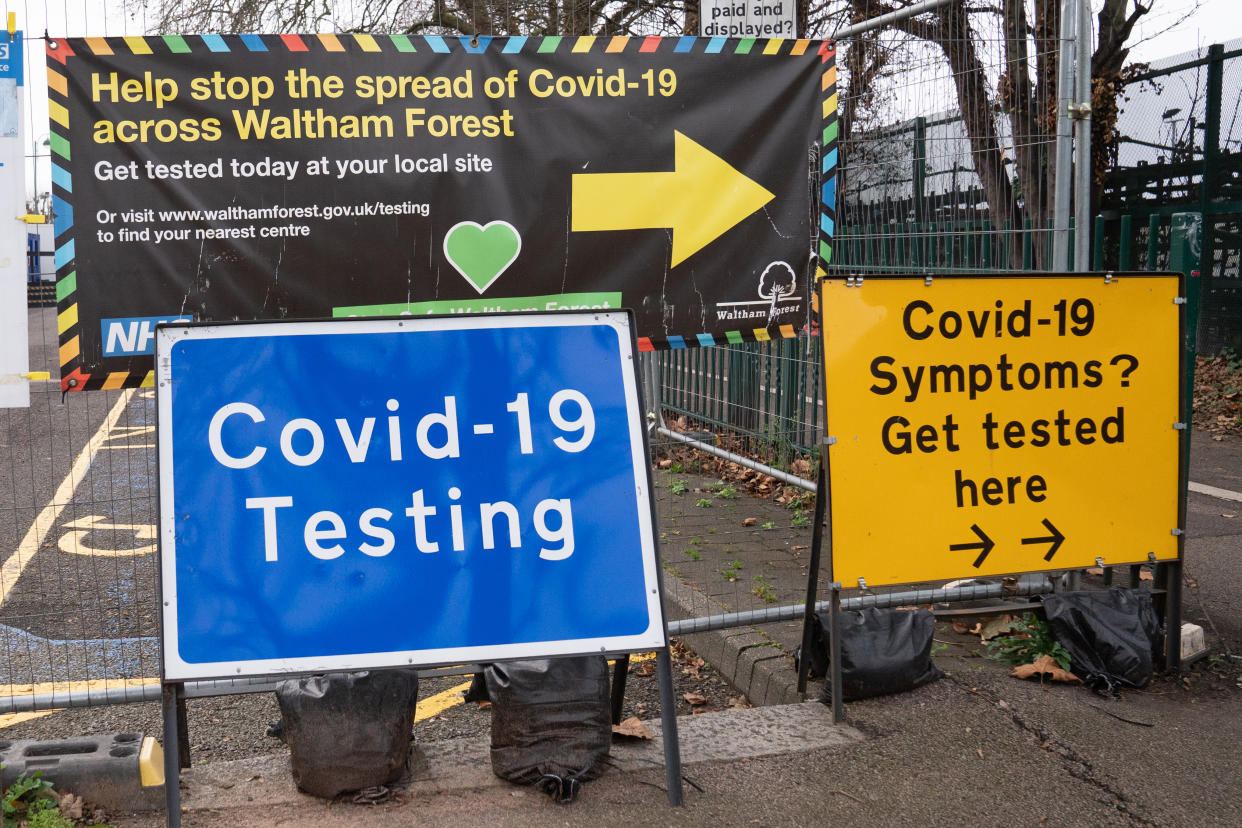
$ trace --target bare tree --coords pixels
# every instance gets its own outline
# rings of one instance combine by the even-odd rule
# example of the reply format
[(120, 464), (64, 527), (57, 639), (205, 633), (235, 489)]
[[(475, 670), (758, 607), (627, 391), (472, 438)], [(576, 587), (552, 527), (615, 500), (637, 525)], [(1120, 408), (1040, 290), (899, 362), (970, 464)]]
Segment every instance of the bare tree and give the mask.
[(547, 35), (678, 34), (697, 31), (699, 0), (664, 0), (654, 3), (643, 0), (357, 0), (351, 3), (334, 3), (328, 0), (150, 0), (144, 5), (154, 22), (150, 26), (155, 32), (315, 32), (327, 28), (341, 32), (407, 33), (442, 33), (471, 35)]
[[(953, 0), (933, 11), (892, 23), (892, 28), (938, 47), (948, 66), (969, 145), (972, 163), (986, 198), (993, 227), (1018, 226), (1022, 218), (1045, 220), (1051, 217), (1055, 165), (1056, 91), (1061, 0)], [(1109, 149), (1115, 141), (1117, 98), (1123, 87), (1123, 70), (1135, 24), (1157, 0), (1104, 0), (1098, 15), (1099, 40), (1092, 56), (1094, 166), (1097, 178), (1115, 154)], [(854, 21), (872, 19), (913, 5), (914, 0), (851, 0)], [(849, 54), (844, 63), (851, 73), (850, 94), (866, 95), (868, 62)], [(983, 16), (999, 16), (1004, 41), (998, 46), (984, 42), (976, 30), (975, 20)], [(1015, 157), (1008, 159), (1000, 121), (1007, 118)], [(866, 41), (851, 42), (851, 48), (865, 55), (869, 48)], [(848, 104), (842, 113), (843, 125), (851, 126)], [(1044, 251), (1036, 245), (1036, 266), (1041, 266)]]
[[(969, 145), (971, 160), (987, 201), (992, 227), (1019, 226), (1023, 217), (1043, 221), (1050, 217), (1054, 164), (1052, 139), (1056, 124), (1056, 85), (1061, 0), (953, 0), (935, 10), (896, 22), (889, 29), (935, 46), (947, 64)], [(700, 0), (337, 0), (146, 0), (156, 32), (311, 32), (331, 29), (342, 32), (451, 33), (470, 35), (624, 35), (697, 33)], [(1110, 160), (1125, 63), (1135, 25), (1157, 0), (1104, 0), (1098, 16), (1099, 42), (1092, 56), (1096, 173)], [(873, 123), (884, 103), (876, 98), (877, 79), (903, 70), (878, 31), (851, 39), (844, 47), (843, 72), (847, 86), (841, 100), (841, 139), (848, 143), (863, 111)], [(797, 21), (807, 36), (828, 36), (848, 23), (863, 22), (912, 5), (917, 0), (796, 0)], [(984, 42), (974, 21), (982, 16), (997, 18), (1004, 38), (999, 44)], [(1013, 158), (1008, 157), (1007, 131), (1012, 137)]]

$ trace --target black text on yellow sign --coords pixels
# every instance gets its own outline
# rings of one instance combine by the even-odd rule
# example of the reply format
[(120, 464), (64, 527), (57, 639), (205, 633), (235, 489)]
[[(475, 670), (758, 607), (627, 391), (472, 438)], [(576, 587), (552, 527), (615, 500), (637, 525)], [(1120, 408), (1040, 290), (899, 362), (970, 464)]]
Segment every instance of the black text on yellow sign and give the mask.
[(1180, 278), (1175, 275), (1105, 275), (1025, 277), (902, 277), (823, 281), (821, 298), (825, 353), (827, 454), (830, 479), (833, 579), (847, 586), (893, 584), (1090, 566), (1173, 559), (1178, 556), (1181, 354)]

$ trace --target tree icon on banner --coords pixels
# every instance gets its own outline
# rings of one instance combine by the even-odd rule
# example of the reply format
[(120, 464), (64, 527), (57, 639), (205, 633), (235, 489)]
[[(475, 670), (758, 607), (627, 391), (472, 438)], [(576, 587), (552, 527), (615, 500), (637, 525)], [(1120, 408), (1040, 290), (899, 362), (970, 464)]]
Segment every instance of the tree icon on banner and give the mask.
[(776, 261), (769, 264), (762, 273), (759, 281), (758, 294), (761, 298), (770, 300), (769, 323), (775, 318), (777, 305), (780, 300), (793, 294), (796, 286), (796, 278), (795, 273), (791, 266), (783, 261)]

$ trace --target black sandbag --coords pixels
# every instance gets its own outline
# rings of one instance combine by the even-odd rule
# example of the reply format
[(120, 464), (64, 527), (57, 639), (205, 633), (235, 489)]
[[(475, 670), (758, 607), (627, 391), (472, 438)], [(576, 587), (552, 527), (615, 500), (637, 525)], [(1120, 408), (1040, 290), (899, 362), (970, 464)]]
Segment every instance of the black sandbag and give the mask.
[(293, 777), (300, 791), (329, 799), (341, 793), (390, 783), (400, 779), (407, 766), (418, 687), (418, 674), (414, 668), (392, 670), (324, 674), (282, 681), (276, 691), (282, 717), (283, 737), (290, 748)]
[[(907, 691), (941, 678), (944, 674), (931, 663), (930, 653), (934, 629), (934, 615), (928, 610), (872, 609), (841, 611), (839, 625), (843, 700), (850, 701)], [(827, 668), (828, 664), (828, 617), (817, 616), (819, 634), (815, 640), (822, 642), (822, 651), (812, 654), (812, 667), (818, 657)], [(829, 704), (832, 699), (831, 680), (825, 683), (819, 700)]]
[[(808, 677), (812, 679), (824, 678), (827, 674), (829, 663), (829, 654), (828, 619), (815, 614), (811, 632), (811, 639), (809, 652)], [(802, 646), (796, 646), (793, 653), (795, 671), (801, 670)]]
[(1143, 688), (1150, 682), (1164, 647), (1164, 633), (1148, 592), (1112, 586), (1109, 590), (1055, 593), (1042, 598), (1046, 618), (1053, 636), (1071, 654), (1071, 671), (1098, 692), (1116, 693), (1119, 687)]
[(498, 777), (520, 784), (534, 784), (561, 802), (572, 801), (581, 783), (598, 777), (608, 762), (611, 740), (610, 684), (607, 663), (603, 656), (584, 656), (490, 664), (484, 671), (487, 693), (492, 702), (491, 755), (493, 771)]

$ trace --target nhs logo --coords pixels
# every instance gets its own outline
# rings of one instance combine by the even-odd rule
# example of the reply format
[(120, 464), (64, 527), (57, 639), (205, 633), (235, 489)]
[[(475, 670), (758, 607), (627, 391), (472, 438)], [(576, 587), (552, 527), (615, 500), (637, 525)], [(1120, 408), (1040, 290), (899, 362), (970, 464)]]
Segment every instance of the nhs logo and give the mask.
[(104, 344), (104, 356), (109, 357), (153, 354), (153, 344), (156, 325), (162, 322), (181, 321), (193, 321), (193, 316), (182, 315), (178, 316), (165, 316), (101, 319), (101, 331)]

